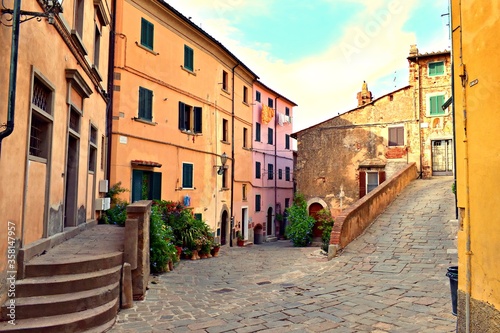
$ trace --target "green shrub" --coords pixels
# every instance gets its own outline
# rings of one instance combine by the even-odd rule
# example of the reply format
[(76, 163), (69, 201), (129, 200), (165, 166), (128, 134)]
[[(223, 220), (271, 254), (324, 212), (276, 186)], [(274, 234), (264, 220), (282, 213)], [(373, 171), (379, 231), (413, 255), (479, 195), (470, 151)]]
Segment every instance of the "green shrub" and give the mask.
[(115, 224), (120, 226), (124, 226), (127, 216), (126, 209), (128, 202), (119, 198), (119, 194), (129, 191), (121, 186), (121, 181), (112, 186), (106, 194), (106, 197), (109, 197), (111, 201), (110, 209), (104, 211), (99, 220), (99, 223), (104, 224)]
[(330, 212), (327, 208), (324, 208), (317, 213), (317, 221), (320, 222), (319, 229), (322, 230), (322, 244), (321, 248), (326, 252), (328, 252), (328, 249), (330, 238), (334, 223), (334, 220)]
[(160, 273), (165, 271), (169, 261), (177, 262), (177, 251), (173, 242), (174, 236), (171, 228), (163, 222), (160, 210), (157, 206), (152, 206), (150, 221), (150, 268), (152, 273)]
[(315, 222), (314, 218), (308, 215), (307, 208), (307, 203), (303, 195), (299, 193), (297, 193), (294, 199), (294, 203), (291, 207), (287, 208), (289, 224), (287, 226), (285, 230), (285, 236), (292, 241), (293, 245), (299, 247), (309, 246), (312, 242), (312, 233)]

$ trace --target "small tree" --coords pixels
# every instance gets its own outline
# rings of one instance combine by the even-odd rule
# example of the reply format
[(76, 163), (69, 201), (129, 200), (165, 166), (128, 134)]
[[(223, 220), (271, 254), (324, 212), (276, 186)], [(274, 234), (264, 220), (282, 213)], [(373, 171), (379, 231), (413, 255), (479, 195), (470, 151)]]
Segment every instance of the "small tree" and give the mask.
[(127, 216), (126, 212), (126, 208), (129, 203), (124, 200), (120, 199), (119, 194), (129, 191), (122, 187), (120, 181), (111, 187), (105, 196), (110, 198), (110, 208), (102, 213), (99, 222), (105, 224), (116, 224), (124, 227)]
[(312, 233), (315, 222), (314, 218), (308, 215), (307, 208), (307, 203), (303, 195), (299, 193), (297, 193), (294, 198), (294, 202), (291, 207), (287, 208), (289, 225), (286, 227), (285, 234), (287, 238), (291, 240), (294, 246), (300, 247), (309, 246), (312, 242)]
[(324, 208), (317, 213), (317, 221), (321, 223), (320, 224), (319, 229), (322, 230), (322, 244), (321, 248), (327, 253), (328, 249), (330, 238), (334, 223), (334, 220), (332, 216), (330, 211), (326, 208)]

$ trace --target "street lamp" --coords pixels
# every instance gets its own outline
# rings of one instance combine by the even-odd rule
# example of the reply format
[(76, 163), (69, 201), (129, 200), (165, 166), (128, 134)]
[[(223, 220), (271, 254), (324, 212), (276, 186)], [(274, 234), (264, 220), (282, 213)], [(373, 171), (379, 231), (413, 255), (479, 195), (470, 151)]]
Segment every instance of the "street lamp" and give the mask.
[(226, 163), (228, 158), (225, 152), (220, 156), (221, 161), (221, 165), (219, 166), (215, 166), (219, 168), (217, 172), (218, 175), (223, 175)]

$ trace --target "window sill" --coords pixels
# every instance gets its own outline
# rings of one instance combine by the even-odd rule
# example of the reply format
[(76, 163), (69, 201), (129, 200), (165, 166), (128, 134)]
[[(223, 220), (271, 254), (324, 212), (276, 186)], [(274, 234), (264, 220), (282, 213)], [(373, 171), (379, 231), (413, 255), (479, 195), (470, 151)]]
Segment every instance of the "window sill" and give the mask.
[(245, 101), (242, 101), (242, 105), (243, 104), (247, 106), (249, 106), (249, 103)]
[(426, 114), (426, 117), (429, 118), (442, 117), (446, 117), (450, 115), (450, 113), (444, 113), (442, 114), (436, 114), (430, 115), (432, 114)]
[(221, 91), (228, 95), (230, 95), (230, 93), (227, 89), (221, 88)]
[(103, 79), (96, 65), (94, 65), (96, 64), (92, 65), (92, 70), (93, 72), (100, 82), (104, 81), (103, 80)]
[(181, 133), (188, 135), (199, 136), (203, 135), (201, 134), (203, 133), (197, 133), (193, 132), (190, 130), (186, 130), (180, 129)]
[(197, 76), (197, 74), (193, 71), (184, 67), (183, 65), (179, 66), (181, 67), (181, 69), (194, 76)]
[(223, 144), (228, 145), (230, 145), (230, 142), (223, 140), (219, 141)]
[(242, 147), (243, 150), (246, 150), (250, 152), (252, 151), (252, 148), (246, 147)]
[(146, 124), (154, 126), (158, 125), (159, 124), (150, 120), (145, 119), (136, 117), (133, 117), (132, 120)]
[(221, 188), (221, 191), (229, 191), (229, 188), (225, 187)]
[(75, 29), (71, 30), (71, 38), (74, 42), (81, 53), (86, 56), (88, 53), (79, 34)]
[(160, 54), (159, 53), (143, 45), (136, 41), (135, 44), (140, 48), (156, 56)]
[(29, 160), (31, 161), (38, 162), (42, 163), (47, 164), (47, 159), (45, 158), (40, 157), (32, 155), (29, 155)]

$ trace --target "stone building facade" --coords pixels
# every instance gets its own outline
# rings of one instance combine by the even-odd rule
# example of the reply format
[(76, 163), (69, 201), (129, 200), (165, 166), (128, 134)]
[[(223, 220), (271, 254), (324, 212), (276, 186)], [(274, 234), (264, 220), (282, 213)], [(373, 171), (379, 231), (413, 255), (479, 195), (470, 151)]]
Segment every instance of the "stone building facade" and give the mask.
[(297, 161), (295, 167), (295, 178), (298, 191), (306, 196), (310, 214), (322, 208), (328, 208), (334, 216), (366, 194), (410, 162), (416, 162), (422, 178), (438, 175), (452, 174), (453, 170), (452, 140), (453, 136), (450, 110), (442, 107), (451, 95), (450, 74), (450, 51), (420, 54), (416, 46), (412, 46), (409, 55), (409, 85), (374, 99), (365, 81), (357, 96), (358, 104), (356, 108), (313, 126), (295, 133), (291, 136), (297, 139)]

